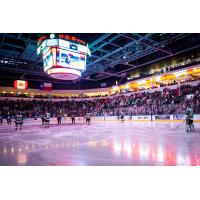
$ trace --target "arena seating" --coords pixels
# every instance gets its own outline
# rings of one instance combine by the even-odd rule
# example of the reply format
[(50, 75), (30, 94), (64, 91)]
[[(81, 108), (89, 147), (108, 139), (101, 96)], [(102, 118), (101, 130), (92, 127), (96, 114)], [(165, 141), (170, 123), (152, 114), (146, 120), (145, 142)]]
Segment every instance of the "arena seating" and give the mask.
[[(12, 97), (25, 98), (46, 99), (84, 99), (85, 97), (85, 99), (97, 97), (103, 98), (101, 97), (108, 97), (109, 93), (107, 92), (103, 94), (95, 94), (94, 91), (92, 95), (86, 94), (78, 94), (75, 96), (72, 95), (68, 96), (58, 96), (52, 93), (46, 93), (36, 94), (32, 92), (29, 91), (29, 93), (25, 92), (24, 93), (20, 93), (17, 91), (13, 92), (5, 91), (7, 89), (3, 89), (2, 93), (1, 91), (0, 93), (0, 97)], [(182, 82), (175, 81), (167, 83), (160, 83), (160, 85), (158, 86), (153, 86), (148, 89), (154, 89), (160, 87), (160, 88), (165, 87), (176, 85), (179, 83), (183, 84), (187, 83), (191, 85), (192, 82), (198, 82), (200, 81), (200, 77), (196, 76), (190, 76), (186, 79), (181, 81)], [(117, 93), (117, 94), (132, 93), (136, 91), (143, 91), (147, 89), (143, 88), (139, 88), (141, 89), (129, 90), (125, 91), (123, 90)], [(116, 96), (116, 92), (109, 95), (113, 95)], [(0, 91), (2, 90), (0, 87)], [(98, 87), (97, 90), (99, 89)], [(58, 92), (59, 94), (59, 91)]]
[[(0, 100), (0, 112), (5, 116), (8, 112), (12, 115), (15, 115), (16, 112), (21, 111), (25, 117), (30, 117), (39, 116), (46, 110), (51, 113), (51, 116), (56, 116), (57, 113), (61, 111), (68, 116), (73, 114), (77, 116), (84, 116), (88, 112), (92, 113), (94, 116), (111, 115), (119, 115), (122, 113), (126, 115), (132, 115), (169, 114), (179, 114), (184, 113), (186, 105), (189, 102), (193, 107), (195, 115), (196, 114), (200, 113), (200, 89), (199, 85), (195, 86), (187, 85), (181, 85), (180, 87), (173, 89), (166, 88), (162, 91), (157, 91), (152, 92), (146, 91), (138, 93), (127, 95), (117, 95), (109, 97), (103, 98), (83, 99), (79, 101), (71, 100), (61, 101), (37, 100), (35, 99), (31, 100), (25, 99), (11, 100), (6, 99)], [(189, 100), (187, 95), (191, 95)]]

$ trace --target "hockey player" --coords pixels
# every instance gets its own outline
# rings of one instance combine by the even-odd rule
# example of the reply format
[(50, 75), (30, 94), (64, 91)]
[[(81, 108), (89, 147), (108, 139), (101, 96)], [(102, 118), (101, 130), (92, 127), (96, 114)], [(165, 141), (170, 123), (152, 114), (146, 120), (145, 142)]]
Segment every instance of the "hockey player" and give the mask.
[(61, 111), (57, 113), (57, 120), (58, 124), (61, 124), (62, 114), (61, 116)]
[(11, 116), (8, 112), (6, 119), (7, 119), (7, 125), (11, 125)]
[(20, 111), (15, 117), (15, 125), (16, 131), (18, 128), (18, 124), (20, 128), (20, 130), (21, 130), (23, 123), (23, 117)]
[(193, 110), (190, 104), (188, 102), (185, 114), (186, 116), (186, 123), (187, 131), (192, 131), (190, 130), (194, 129), (193, 118), (194, 117)]
[(45, 128), (49, 128), (50, 122), (50, 113), (46, 111), (44, 119), (45, 119), (44, 126)]
[(120, 117), (122, 123), (123, 122), (125, 121), (124, 117), (124, 113), (122, 113)]
[(44, 126), (45, 122), (45, 114), (43, 112), (40, 117), (42, 121), (42, 126)]
[(1, 127), (3, 123), (3, 116), (0, 111), (0, 123)]
[(73, 113), (71, 116), (72, 124), (75, 124), (75, 115)]
[(86, 117), (86, 124), (89, 125), (91, 120), (91, 114), (89, 113), (87, 113), (85, 119)]

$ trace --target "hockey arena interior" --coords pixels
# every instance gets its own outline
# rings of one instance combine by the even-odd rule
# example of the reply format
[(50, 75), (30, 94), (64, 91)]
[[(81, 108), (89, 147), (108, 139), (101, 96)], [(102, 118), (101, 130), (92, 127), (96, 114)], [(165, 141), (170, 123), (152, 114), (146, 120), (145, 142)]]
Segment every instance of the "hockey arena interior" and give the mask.
[(129, 166), (175, 166), (180, 165), (195, 166), (200, 165), (200, 39), (200, 34), (182, 33), (70, 33), (0, 33), (0, 166)]

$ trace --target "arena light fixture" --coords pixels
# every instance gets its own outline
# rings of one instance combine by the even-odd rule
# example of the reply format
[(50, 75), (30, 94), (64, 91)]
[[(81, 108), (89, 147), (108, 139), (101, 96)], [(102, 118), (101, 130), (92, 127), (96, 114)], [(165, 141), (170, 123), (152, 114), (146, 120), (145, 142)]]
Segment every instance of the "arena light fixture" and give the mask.
[(185, 70), (181, 71), (175, 73), (175, 77), (177, 78), (181, 76), (187, 75), (187, 71)]
[(125, 86), (126, 89), (129, 89), (130, 87), (129, 83), (128, 85), (127, 83)]
[(146, 83), (146, 80), (141, 80), (137, 81), (138, 85), (142, 85)]
[(50, 34), (50, 38), (53, 39), (55, 38), (55, 34)]
[(115, 92), (120, 90), (119, 86), (117, 85), (115, 86), (113, 86), (112, 88), (113, 92), (114, 90)]
[(161, 77), (159, 76), (158, 75), (155, 79), (157, 83), (158, 82), (161, 81)]

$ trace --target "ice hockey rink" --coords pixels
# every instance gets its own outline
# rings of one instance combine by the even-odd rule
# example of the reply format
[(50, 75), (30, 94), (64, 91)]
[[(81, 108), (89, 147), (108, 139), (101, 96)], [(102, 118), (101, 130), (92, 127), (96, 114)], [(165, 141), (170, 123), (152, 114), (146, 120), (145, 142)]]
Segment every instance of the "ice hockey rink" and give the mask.
[(22, 130), (15, 130), (13, 125), (10, 126), (6, 125), (0, 126), (0, 165), (5, 166), (27, 165), (28, 166), (129, 166), (150, 166), (155, 165), (155, 166), (200, 165), (200, 123), (195, 123), (195, 131), (187, 133), (185, 129), (185, 125), (181, 122), (158, 122), (126, 121), (121, 123), (120, 121), (92, 121), (90, 125), (87, 125), (83, 122), (78, 122), (72, 126), (71, 122), (59, 125), (53, 124), (48, 128), (44, 128), (39, 124), (28, 124), (24, 123)]

